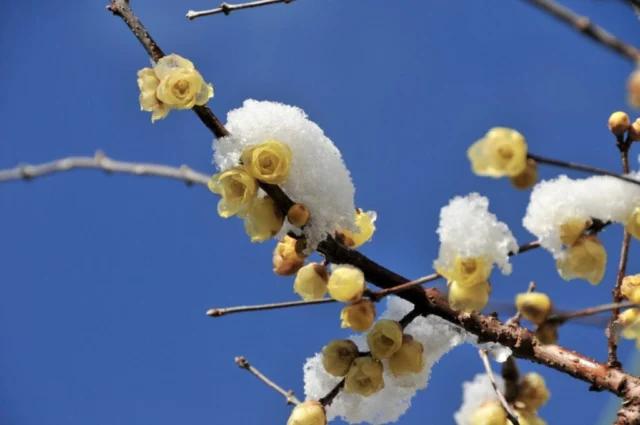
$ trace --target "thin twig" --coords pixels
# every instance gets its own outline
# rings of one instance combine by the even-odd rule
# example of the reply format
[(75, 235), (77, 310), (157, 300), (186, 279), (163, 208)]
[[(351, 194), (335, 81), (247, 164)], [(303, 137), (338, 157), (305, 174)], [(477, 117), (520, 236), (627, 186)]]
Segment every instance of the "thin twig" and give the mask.
[(628, 59), (635, 63), (640, 57), (640, 50), (633, 46), (619, 39), (607, 31), (591, 22), (589, 18), (584, 16), (580, 16), (571, 10), (551, 0), (525, 0), (549, 13), (558, 19), (574, 27), (577, 31)]
[(261, 0), (240, 4), (229, 4), (225, 2), (220, 5), (220, 7), (211, 10), (195, 11), (191, 10), (187, 12), (186, 17), (190, 20), (200, 17), (223, 13), (228, 16), (232, 11), (257, 7), (280, 3), (288, 4), (293, 2), (295, 0)]
[(185, 165), (174, 167), (159, 164), (118, 161), (109, 158), (99, 151), (92, 157), (69, 157), (37, 165), (20, 165), (12, 169), (0, 170), (0, 183), (23, 180), (28, 181), (51, 174), (76, 169), (95, 169), (102, 170), (108, 173), (118, 173), (149, 176), (164, 177), (184, 181), (187, 185), (200, 184), (206, 186), (211, 176), (195, 171)]
[(325, 407), (327, 407), (331, 405), (335, 398), (340, 392), (344, 387), (345, 383), (345, 379), (342, 379), (329, 393), (320, 399), (318, 401)]
[[(514, 316), (510, 318), (506, 321), (506, 325), (512, 325), (510, 324), (520, 325), (520, 321), (521, 315), (520, 311), (517, 311)], [(526, 293), (530, 293), (535, 291), (536, 286), (535, 282), (531, 281), (529, 285)]]
[(226, 308), (216, 308), (208, 310), (206, 314), (211, 317), (219, 317), (235, 313), (270, 310), (294, 307), (298, 307), (312, 305), (333, 303), (337, 301), (330, 298), (325, 298), (320, 300), (304, 301), (298, 301), (277, 303), (257, 305), (247, 306), (241, 306)]
[(623, 308), (627, 308), (635, 306), (635, 304), (629, 301), (622, 301), (624, 302), (619, 302), (595, 306), (567, 313), (559, 313), (550, 315), (545, 321), (557, 324), (562, 324), (570, 320), (578, 318), (590, 316), (608, 311), (618, 310)]
[(488, 376), (502, 406), (505, 411), (510, 422), (514, 425), (519, 425), (519, 421), (511, 409), (504, 396), (497, 386), (496, 378), (491, 366), (486, 350), (479, 350), (479, 354), (482, 360)]
[(292, 390), (287, 391), (282, 388), (268, 378), (259, 371), (249, 363), (245, 357), (240, 356), (235, 358), (235, 362), (239, 367), (248, 371), (268, 386), (284, 396), (287, 404), (297, 405), (301, 403), (295, 396)]
[(528, 154), (527, 156), (539, 163), (574, 170), (587, 172), (598, 175), (610, 176), (636, 185), (640, 185), (640, 181), (630, 177), (594, 167), (576, 163), (558, 160), (547, 158), (532, 154)]

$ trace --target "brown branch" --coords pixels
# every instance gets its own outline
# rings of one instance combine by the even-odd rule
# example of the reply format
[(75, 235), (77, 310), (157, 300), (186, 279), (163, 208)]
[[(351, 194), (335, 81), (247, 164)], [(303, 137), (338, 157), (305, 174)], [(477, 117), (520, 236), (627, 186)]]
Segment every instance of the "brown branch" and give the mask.
[(635, 304), (631, 302), (627, 301), (625, 302), (619, 302), (608, 304), (600, 305), (566, 313), (561, 313), (550, 315), (546, 320), (546, 322), (553, 323), (560, 325), (570, 320), (583, 317), (590, 316), (608, 311), (618, 310), (622, 308), (626, 308), (633, 307)]
[(502, 393), (499, 389), (497, 385), (496, 378), (491, 366), (486, 350), (480, 349), (479, 353), (485, 368), (487, 374), (491, 382), (493, 388), (496, 393), (501, 404), (506, 413), (509, 420), (513, 425), (520, 425), (518, 420)]
[(325, 407), (330, 406), (334, 400), (340, 392), (344, 387), (345, 383), (345, 379), (342, 379), (329, 393), (317, 401), (320, 403)]
[(220, 7), (210, 10), (196, 11), (190, 10), (185, 16), (190, 20), (200, 17), (223, 13), (228, 16), (232, 11), (257, 7), (280, 3), (288, 4), (293, 2), (295, 0), (260, 0), (252, 2), (239, 4), (229, 4), (225, 2), (220, 5)]
[(619, 39), (612, 34), (595, 24), (587, 17), (579, 15), (567, 8), (551, 0), (525, 0), (540, 8), (561, 21), (573, 27), (579, 32), (597, 42), (630, 60), (635, 64), (640, 57), (640, 50), (633, 46)]
[(297, 301), (277, 303), (257, 305), (247, 306), (241, 306), (226, 308), (216, 308), (208, 310), (206, 314), (211, 317), (219, 317), (235, 313), (270, 310), (294, 307), (298, 307), (321, 304), (335, 303), (336, 301), (330, 298), (325, 298), (320, 300), (304, 301)]
[(139, 176), (149, 176), (164, 177), (183, 181), (188, 185), (198, 184), (206, 186), (211, 177), (195, 171), (185, 165), (174, 167), (159, 164), (118, 161), (109, 158), (99, 151), (92, 157), (69, 157), (42, 164), (34, 165), (25, 164), (14, 168), (0, 171), (0, 183), (23, 180), (28, 181), (39, 177), (75, 169), (96, 169), (111, 173), (133, 174)]
[(297, 405), (301, 403), (295, 396), (292, 390), (287, 391), (282, 388), (268, 378), (259, 371), (248, 362), (244, 356), (240, 356), (235, 358), (235, 362), (239, 367), (248, 371), (268, 386), (284, 396), (287, 404)]

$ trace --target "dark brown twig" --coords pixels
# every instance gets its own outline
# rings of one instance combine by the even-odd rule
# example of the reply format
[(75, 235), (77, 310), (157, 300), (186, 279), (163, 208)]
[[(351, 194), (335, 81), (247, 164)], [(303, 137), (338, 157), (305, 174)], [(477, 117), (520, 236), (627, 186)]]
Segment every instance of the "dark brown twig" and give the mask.
[(633, 46), (619, 39), (607, 31), (591, 22), (589, 18), (584, 16), (580, 16), (571, 10), (551, 0), (525, 0), (540, 8), (560, 20), (574, 27), (577, 31), (628, 59), (635, 63), (640, 57), (640, 50)]
[(206, 314), (211, 317), (219, 317), (235, 313), (270, 310), (294, 307), (298, 307), (321, 304), (335, 303), (336, 301), (330, 298), (324, 298), (326, 299), (307, 301), (297, 301), (277, 303), (257, 305), (247, 306), (241, 306), (226, 308), (216, 308), (208, 310)]
[(495, 375), (493, 371), (489, 360), (488, 355), (486, 350), (479, 350), (479, 354), (481, 358), (488, 376), (502, 406), (505, 411), (510, 422), (514, 425), (520, 425), (518, 420), (499, 388), (498, 388)]
[(292, 390), (287, 391), (282, 388), (268, 378), (259, 371), (249, 363), (245, 357), (241, 356), (235, 358), (235, 362), (239, 367), (248, 371), (264, 383), (271, 388), (284, 396), (287, 404), (297, 405), (301, 403), (295, 396)]
[(571, 312), (554, 314), (550, 315), (546, 320), (546, 322), (553, 323), (560, 325), (570, 320), (582, 317), (590, 316), (604, 312), (627, 308), (635, 306), (635, 304), (629, 301), (623, 301), (625, 302), (620, 302), (595, 306)]
[(196, 11), (190, 10), (185, 16), (190, 20), (200, 17), (223, 13), (227, 15), (236, 10), (246, 9), (280, 3), (288, 4), (293, 2), (295, 0), (260, 0), (252, 2), (239, 4), (229, 4), (225, 2), (220, 5), (220, 7), (210, 10)]

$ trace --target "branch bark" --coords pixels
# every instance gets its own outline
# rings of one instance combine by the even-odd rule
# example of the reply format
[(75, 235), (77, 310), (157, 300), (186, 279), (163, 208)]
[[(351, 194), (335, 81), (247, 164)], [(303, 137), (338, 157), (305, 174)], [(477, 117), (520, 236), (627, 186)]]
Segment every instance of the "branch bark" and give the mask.
[(209, 10), (195, 11), (191, 10), (187, 12), (186, 17), (191, 20), (201, 17), (223, 13), (228, 16), (232, 12), (236, 10), (246, 9), (275, 4), (280, 3), (288, 4), (293, 2), (295, 0), (260, 0), (252, 2), (239, 4), (229, 4), (225, 2), (223, 3), (217, 8)]
[(501, 404), (507, 415), (508, 420), (514, 425), (520, 425), (518, 420), (501, 391), (499, 389), (497, 384), (495, 375), (491, 366), (488, 356), (487, 351), (480, 349), (479, 353), (487, 374), (491, 382), (492, 386), (498, 397), (498, 399)]
[(235, 358), (235, 363), (241, 368), (246, 370), (252, 374), (268, 386), (284, 396), (287, 404), (297, 405), (301, 403), (295, 396), (292, 390), (287, 391), (282, 388), (268, 378), (258, 370), (250, 364), (245, 357), (241, 356)]

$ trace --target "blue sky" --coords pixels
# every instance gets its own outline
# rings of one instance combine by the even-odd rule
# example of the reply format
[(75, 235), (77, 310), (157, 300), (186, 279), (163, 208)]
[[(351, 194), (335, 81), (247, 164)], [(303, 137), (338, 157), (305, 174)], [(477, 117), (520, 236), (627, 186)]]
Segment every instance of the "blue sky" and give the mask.
[[(605, 122), (613, 110), (626, 110), (624, 86), (632, 65), (521, 1), (458, 1), (306, 0), (190, 22), (183, 17), (187, 10), (214, 7), (212, 1), (131, 0), (134, 9), (166, 53), (176, 52), (192, 60), (217, 91), (209, 106), (221, 117), (250, 97), (300, 105), (341, 150), (355, 182), (357, 205), (379, 212), (378, 232), (362, 252), (400, 273), (413, 278), (429, 273), (438, 249), (436, 233), (439, 210), (451, 197), (477, 191), (491, 199), (491, 210), (510, 226), (521, 244), (533, 239), (521, 225), (529, 194), (512, 190), (507, 181), (477, 178), (471, 173), (465, 154), (468, 145), (494, 125), (515, 127), (527, 137), (532, 153), (619, 170), (618, 154)], [(0, 187), (0, 341), (0, 423), (9, 425), (220, 424), (285, 423), (290, 410), (279, 396), (234, 365), (233, 356), (243, 355), (279, 383), (302, 394), (302, 363), (330, 340), (350, 334), (339, 327), (337, 305), (238, 315), (214, 320), (203, 315), (208, 308), (292, 300), (292, 279), (274, 276), (270, 268), (273, 243), (250, 244), (239, 220), (218, 218), (215, 198), (206, 189), (158, 179), (78, 171), (26, 183), (10, 183)], [(2, 82), (0, 168), (104, 150), (113, 159), (187, 165), (211, 174), (211, 135), (191, 112), (176, 112), (152, 126), (148, 113), (139, 112), (135, 72), (150, 63), (141, 47), (122, 22), (104, 10), (105, 1), (58, 3), (26, 0), (5, 5), (0, 20), (0, 77)], [(495, 276), (493, 300), (509, 300), (533, 279), (561, 308), (582, 307), (608, 301), (614, 280), (621, 234), (619, 227), (602, 235), (611, 259), (602, 285), (561, 281), (549, 253), (534, 251), (514, 260), (514, 272), (509, 278)], [(461, 383), (483, 370), (474, 349), (464, 346), (445, 356), (434, 369), (429, 387), (420, 393), (401, 424), (449, 424), (461, 398)], [(554, 396), (540, 414), (552, 423), (595, 423), (610, 396), (586, 391), (589, 385), (522, 361), (520, 369), (542, 371)], [(565, 2), (632, 43), (639, 43), (639, 22), (622, 1), (573, 0)], [(561, 333), (561, 344), (604, 360), (607, 346), (602, 329), (568, 325)], [(636, 246), (632, 246), (629, 272), (640, 272)], [(620, 352), (629, 359), (633, 346), (625, 341)], [(541, 177), (553, 177), (559, 170), (542, 168)]]

